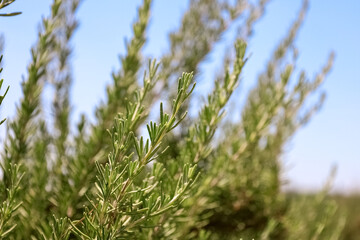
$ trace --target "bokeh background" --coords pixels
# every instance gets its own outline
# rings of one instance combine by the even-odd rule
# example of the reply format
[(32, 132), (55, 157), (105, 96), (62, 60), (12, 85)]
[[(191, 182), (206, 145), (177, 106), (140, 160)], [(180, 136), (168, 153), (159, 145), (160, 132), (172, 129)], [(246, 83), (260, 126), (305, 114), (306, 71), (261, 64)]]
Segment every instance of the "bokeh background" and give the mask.
[[(312, 77), (325, 62), (330, 51), (335, 51), (336, 57), (333, 69), (323, 87), (327, 94), (325, 105), (306, 127), (300, 130), (286, 147), (283, 159), (285, 166), (283, 178), (288, 182), (284, 188), (308, 191), (318, 190), (324, 185), (333, 166), (338, 166), (333, 191), (344, 193), (360, 191), (360, 150), (359, 146), (360, 124), (360, 1), (354, 0), (337, 1), (333, 0), (312, 0), (306, 18), (296, 42), (299, 53), (297, 71), (305, 69)], [(131, 37), (131, 24), (141, 1), (110, 0), (103, 2), (89, 0), (84, 2), (79, 11), (80, 26), (73, 42), (74, 51), (73, 60), (75, 82), (72, 88), (71, 97), (73, 105), (72, 122), (77, 122), (80, 113), (84, 113), (93, 120), (93, 111), (100, 98), (105, 100), (105, 86), (111, 81), (110, 72), (119, 65), (118, 55), (125, 52), (124, 39)], [(29, 50), (36, 39), (37, 29), (42, 16), (48, 15), (51, 0), (37, 1), (35, 8), (33, 1), (18, 0), (5, 10), (10, 11), (22, 11), (24, 14), (11, 18), (0, 18), (0, 32), (5, 35), (4, 67), (3, 76), (6, 85), (10, 85), (10, 90), (1, 108), (1, 118), (11, 118), (15, 112), (15, 105), (21, 96), (20, 84), (30, 58)], [(228, 111), (235, 117), (239, 115), (239, 111), (249, 89), (254, 85), (256, 77), (264, 68), (265, 64), (279, 40), (285, 35), (301, 7), (301, 0), (272, 0), (266, 9), (265, 15), (256, 23), (253, 36), (248, 39), (250, 58), (244, 70), (242, 82), (234, 100)], [(159, 57), (168, 47), (167, 34), (178, 27), (182, 14), (189, 4), (189, 0), (154, 0), (151, 23), (148, 33), (149, 40), (145, 47), (144, 55), (151, 57)], [(205, 96), (210, 87), (206, 80), (212, 81), (223, 59), (224, 52), (231, 46), (231, 41), (236, 35), (236, 22), (224, 35), (207, 59), (206, 64), (201, 66), (197, 91), (198, 96)], [(0, 128), (1, 142), (5, 135), (4, 128)]]

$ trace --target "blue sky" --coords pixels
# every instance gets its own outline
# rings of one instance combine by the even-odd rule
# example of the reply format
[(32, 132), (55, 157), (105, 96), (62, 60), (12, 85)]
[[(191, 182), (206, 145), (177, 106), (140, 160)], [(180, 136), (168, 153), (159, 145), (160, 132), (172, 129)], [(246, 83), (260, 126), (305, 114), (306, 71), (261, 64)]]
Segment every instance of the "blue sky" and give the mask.
[[(330, 51), (334, 50), (336, 54), (334, 66), (322, 89), (327, 92), (327, 99), (323, 108), (308, 125), (300, 130), (286, 147), (284, 157), (284, 178), (290, 181), (289, 186), (308, 190), (321, 188), (325, 182), (333, 165), (338, 165), (338, 170), (334, 186), (339, 191), (360, 189), (360, 150), (359, 146), (360, 126), (360, 13), (360, 1), (352, 0), (337, 1), (333, 0), (312, 0), (305, 22), (295, 43), (300, 52), (297, 70), (305, 69), (311, 78), (325, 62)], [(73, 41), (74, 50), (73, 63), (75, 82), (72, 89), (71, 98), (74, 105), (73, 118), (78, 119), (78, 114), (84, 112), (91, 117), (94, 108), (100, 99), (105, 100), (105, 85), (111, 81), (110, 72), (119, 67), (118, 55), (124, 53), (124, 38), (131, 38), (131, 26), (136, 15), (136, 8), (142, 1), (109, 0), (101, 4), (97, 1), (86, 0), (79, 10), (80, 27)], [(1, 118), (14, 116), (15, 104), (21, 96), (20, 83), (30, 59), (30, 48), (36, 40), (38, 25), (42, 16), (47, 16), (51, 0), (33, 1), (18, 0), (6, 11), (23, 11), (22, 15), (11, 18), (0, 18), (0, 32), (5, 35), (4, 70), (2, 76), (7, 84), (11, 86), (10, 91), (1, 108)], [(251, 56), (242, 76), (243, 81), (237, 93), (240, 99), (246, 97), (249, 88), (253, 86), (257, 75), (264, 67), (278, 41), (285, 35), (301, 6), (301, 0), (272, 0), (268, 6), (265, 15), (255, 26), (254, 36), (249, 41), (249, 52)], [(144, 49), (145, 56), (159, 57), (167, 48), (167, 33), (177, 27), (180, 19), (188, 4), (188, 0), (154, 0), (150, 27), (148, 33), (149, 40)], [(228, 32), (209, 56), (207, 62), (201, 68), (200, 77), (212, 79), (215, 70), (210, 66), (216, 66), (222, 59), (222, 52), (229, 44), (232, 34)], [(4, 127), (1, 127), (0, 135), (3, 139)], [(199, 94), (206, 94), (200, 90)]]

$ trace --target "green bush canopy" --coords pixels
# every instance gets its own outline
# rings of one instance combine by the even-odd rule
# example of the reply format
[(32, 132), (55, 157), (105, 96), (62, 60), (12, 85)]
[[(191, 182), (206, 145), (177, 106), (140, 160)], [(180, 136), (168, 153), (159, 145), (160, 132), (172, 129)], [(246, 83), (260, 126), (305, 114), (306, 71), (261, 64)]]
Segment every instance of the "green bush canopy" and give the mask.
[[(81, 0), (53, 0), (49, 17), (43, 19), (36, 44), (31, 48), (31, 59), (22, 86), (22, 95), (14, 117), (0, 127), (8, 130), (1, 155), (0, 208), (0, 238), (5, 239), (292, 239), (339, 239), (346, 220), (337, 209), (337, 205), (328, 195), (328, 189), (314, 195), (301, 195), (285, 193), (281, 189), (281, 158), (284, 146), (299, 128), (306, 124), (322, 105), (325, 96), (319, 89), (332, 66), (333, 54), (314, 78), (309, 78), (305, 72), (295, 74), (296, 55), (294, 41), (307, 9), (306, 1), (287, 34), (275, 49), (254, 87), (249, 92), (239, 120), (225, 118), (225, 107), (238, 96), (232, 96), (240, 82), (242, 72), (248, 58), (246, 39), (251, 35), (253, 24), (262, 16), (268, 1), (191, 0), (178, 29), (169, 35), (169, 50), (158, 60), (146, 60), (141, 53), (145, 43), (152, 1), (144, 0), (133, 25), (133, 36), (126, 46), (126, 54), (121, 57), (121, 68), (113, 72), (111, 84), (107, 87), (106, 100), (96, 107), (96, 120), (91, 122), (83, 115), (74, 129), (69, 118), (72, 106), (69, 100), (69, 89), (73, 81), (71, 62), (71, 39), (77, 27), (76, 13)], [(198, 67), (212, 50), (214, 45), (233, 22), (242, 19), (238, 37), (223, 62), (223, 70), (215, 77), (213, 88), (195, 116), (186, 115), (191, 103), (196, 100), (193, 93), (198, 75)], [(53, 88), (52, 119), (44, 118), (42, 98), (44, 86)], [(15, 0), (0, 0), (0, 10), (11, 4)], [(307, 100), (309, 96), (318, 97), (318, 101), (313, 104)], [(10, 16), (21, 14), (16, 12), (0, 16)], [(8, 89), (0, 98), (1, 103)]]

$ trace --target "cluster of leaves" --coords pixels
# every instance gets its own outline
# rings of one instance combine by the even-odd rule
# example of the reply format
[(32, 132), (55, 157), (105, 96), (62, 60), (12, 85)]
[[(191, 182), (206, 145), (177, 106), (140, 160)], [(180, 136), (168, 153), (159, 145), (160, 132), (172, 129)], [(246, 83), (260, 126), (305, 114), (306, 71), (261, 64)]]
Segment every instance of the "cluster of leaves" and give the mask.
[[(262, 0), (257, 2), (240, 0), (233, 4), (228, 1), (192, 0), (178, 30), (170, 35), (170, 50), (161, 59), (161, 64), (151, 60), (146, 68), (141, 53), (150, 16), (151, 0), (144, 0), (133, 27), (133, 37), (126, 46), (127, 54), (121, 58), (121, 68), (113, 73), (113, 82), (107, 89), (107, 99), (96, 108), (96, 122), (90, 123), (83, 115), (75, 132), (71, 132), (69, 90), (72, 82), (71, 61), (71, 40), (77, 25), (76, 13), (81, 0), (54, 0), (49, 17), (43, 19), (37, 42), (31, 50), (32, 58), (28, 68), (28, 73), (22, 84), (23, 95), (14, 118), (7, 122), (8, 132), (1, 161), (2, 177), (0, 184), (0, 238), (17, 239), (218, 239), (222, 238), (231, 239), (338, 239), (345, 222), (333, 201), (328, 201), (327, 190), (315, 196), (287, 197), (281, 190), (281, 157), (284, 146), (299, 127), (303, 126), (320, 107), (324, 99), (321, 93), (318, 101), (308, 109), (308, 97), (317, 92), (331, 66), (333, 56), (313, 80), (309, 80), (304, 72), (294, 77), (296, 57), (288, 63), (294, 45), (294, 41), (307, 7), (307, 2), (286, 36), (275, 50), (264, 72), (258, 77), (256, 86), (251, 90), (238, 122), (224, 119), (225, 109), (239, 84), (241, 73), (246, 63), (246, 41), (239, 39), (234, 43), (235, 55), (225, 60), (223, 76), (217, 77), (213, 89), (197, 116), (189, 118), (187, 111), (195, 83), (197, 69), (221, 36), (236, 19), (242, 19), (239, 32), (245, 40), (250, 36), (253, 23), (260, 18), (268, 1)], [(42, 99), (44, 85), (54, 88), (52, 108), (54, 119), (45, 122)], [(155, 104), (160, 106), (158, 120), (148, 120)], [(141, 136), (142, 126), (146, 126), (148, 136)], [(15, 0), (0, 2), (1, 9)], [(145, 67), (142, 82), (138, 80)], [(159, 103), (158, 99), (166, 97), (165, 101)], [(7, 90), (0, 98), (1, 103)], [(176, 80), (177, 88), (173, 87)]]
[[(0, 3), (0, 9), (2, 9), (8, 6), (14, 2), (16, 1), (14, 0), (1, 0)], [(15, 12), (11, 13), (0, 13), (0, 16), (15, 16), (21, 14), (21, 12)]]

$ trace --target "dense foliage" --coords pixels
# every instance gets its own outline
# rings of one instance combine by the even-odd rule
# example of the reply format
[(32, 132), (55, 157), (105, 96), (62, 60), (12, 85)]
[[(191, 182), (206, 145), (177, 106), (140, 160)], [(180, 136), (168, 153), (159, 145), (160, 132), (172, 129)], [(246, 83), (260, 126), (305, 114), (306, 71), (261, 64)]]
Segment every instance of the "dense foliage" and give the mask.
[[(250, 1), (192, 0), (178, 30), (170, 34), (170, 49), (159, 61), (147, 60), (141, 54), (150, 17), (151, 0), (144, 0), (133, 27), (133, 36), (126, 46), (126, 54), (121, 57), (121, 68), (112, 74), (113, 82), (107, 89), (107, 100), (96, 107), (96, 121), (92, 123), (82, 115), (75, 132), (71, 131), (69, 90), (73, 80), (71, 69), (71, 39), (77, 27), (76, 12), (82, 0), (54, 0), (49, 17), (43, 19), (37, 42), (31, 49), (31, 61), (22, 85), (22, 96), (13, 119), (7, 120), (7, 134), (1, 158), (2, 179), (0, 183), (0, 238), (15, 239), (253, 239), (340, 239), (346, 218), (338, 211), (336, 202), (328, 196), (328, 188), (316, 195), (292, 195), (281, 192), (281, 158), (284, 146), (299, 128), (306, 124), (323, 103), (324, 95), (319, 89), (332, 65), (333, 54), (316, 77), (310, 80), (305, 71), (295, 75), (296, 53), (294, 41), (307, 9), (307, 1), (288, 33), (276, 48), (248, 96), (239, 121), (224, 118), (225, 109), (240, 82), (242, 71), (247, 62), (246, 41), (252, 32), (252, 26), (262, 16), (268, 0)], [(194, 101), (193, 92), (198, 68), (215, 44), (234, 21), (239, 18), (243, 19), (238, 38), (234, 44), (234, 51), (224, 59), (224, 72), (215, 78), (214, 87), (196, 116), (187, 116), (190, 103)], [(51, 120), (44, 118), (42, 97), (44, 85), (54, 89)], [(0, 0), (0, 9), (10, 4), (15, 0)], [(319, 100), (313, 105), (308, 101), (309, 96), (318, 96)], [(0, 98), (1, 102), (8, 89)], [(144, 125), (148, 131), (144, 135)]]

